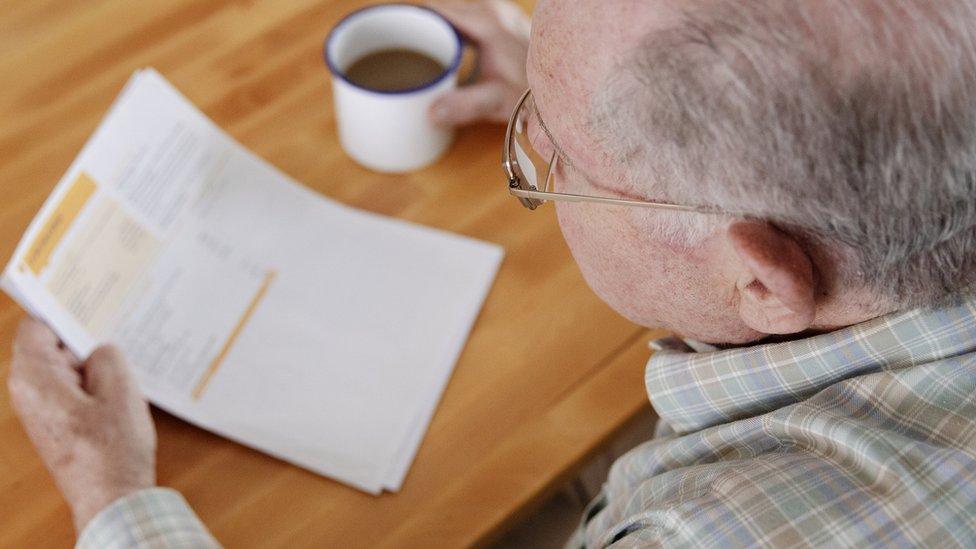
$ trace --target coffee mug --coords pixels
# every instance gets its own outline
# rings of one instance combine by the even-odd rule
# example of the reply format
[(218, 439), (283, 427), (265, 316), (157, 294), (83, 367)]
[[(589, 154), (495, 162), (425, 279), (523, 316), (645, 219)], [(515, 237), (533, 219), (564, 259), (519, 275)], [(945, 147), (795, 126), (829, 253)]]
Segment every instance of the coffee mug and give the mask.
[[(464, 45), (461, 35), (443, 16), (428, 8), (406, 4), (384, 4), (365, 8), (348, 15), (333, 28), (325, 42), (324, 56), (332, 77), (334, 105), (340, 142), (347, 154), (360, 164), (375, 171), (390, 173), (408, 172), (427, 166), (440, 158), (450, 145), (454, 136), (453, 130), (436, 126), (428, 119), (428, 112), (435, 99), (456, 88)], [(379, 91), (362, 86), (349, 79), (345, 71), (365, 56), (385, 50), (408, 50), (425, 55), (447, 68), (439, 76), (422, 86), (396, 91)]]

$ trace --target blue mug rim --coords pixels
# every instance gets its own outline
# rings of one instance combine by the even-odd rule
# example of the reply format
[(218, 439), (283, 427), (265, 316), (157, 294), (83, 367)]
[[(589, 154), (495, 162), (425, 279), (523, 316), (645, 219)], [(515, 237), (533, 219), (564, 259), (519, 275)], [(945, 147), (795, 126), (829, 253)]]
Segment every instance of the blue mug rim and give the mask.
[[(433, 9), (423, 6), (405, 3), (386, 3), (367, 6), (353, 11), (344, 16), (329, 32), (323, 46), (323, 58), (330, 72), (354, 88), (379, 95), (392, 96), (411, 94), (428, 89), (437, 85), (457, 70), (460, 65), (463, 54), (464, 41), (460, 32), (449, 20)], [(453, 31), (457, 46), (457, 51), (450, 65), (434, 80), (421, 86), (395, 91), (383, 91), (365, 87), (355, 83), (348, 79), (345, 74), (334, 65), (329, 55), (330, 46), (336, 34), (341, 28), (354, 19), (363, 15), (369, 11), (392, 7), (408, 8), (425, 11), (434, 15), (445, 23)]]

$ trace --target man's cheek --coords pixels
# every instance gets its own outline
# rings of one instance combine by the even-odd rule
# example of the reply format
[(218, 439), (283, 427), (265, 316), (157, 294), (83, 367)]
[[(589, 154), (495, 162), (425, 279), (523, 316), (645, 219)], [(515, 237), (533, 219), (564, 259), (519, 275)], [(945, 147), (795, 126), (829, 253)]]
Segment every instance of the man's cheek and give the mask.
[(629, 260), (625, 257), (620, 257), (621, 245), (619, 234), (602, 224), (599, 219), (588, 218), (578, 206), (574, 209), (571, 204), (566, 211), (560, 214), (560, 224), (567, 243), (587, 283), (604, 301), (614, 302), (622, 287), (632, 282), (630, 277), (626, 276), (624, 264)]
[(581, 224), (578, 215), (578, 209), (574, 209), (572, 204), (557, 202), (555, 204), (559, 226), (564, 238), (571, 249), (574, 249), (581, 235)]

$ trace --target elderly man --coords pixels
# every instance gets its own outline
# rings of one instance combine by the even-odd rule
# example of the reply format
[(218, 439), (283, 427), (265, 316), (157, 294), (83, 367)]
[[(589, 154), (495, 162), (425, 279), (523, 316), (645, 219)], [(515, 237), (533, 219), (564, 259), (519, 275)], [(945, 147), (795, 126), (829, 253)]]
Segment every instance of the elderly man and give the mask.
[[(436, 104), (431, 116), (446, 124), (505, 119), (525, 88), (512, 124), (506, 167), (513, 191), (527, 207), (555, 201), (564, 235), (591, 287), (621, 314), (644, 326), (665, 326), (688, 339), (664, 341), (646, 369), (647, 391), (661, 419), (658, 436), (617, 461), (601, 494), (585, 513), (573, 546), (734, 545), (975, 546), (976, 538), (976, 256), (976, 8), (974, 0), (757, 0), (540, 0), (529, 45), (513, 30), (498, 2), (437, 5), (483, 48), (486, 79)], [(122, 357), (107, 349), (78, 364), (43, 326), (27, 321), (17, 339), (10, 383), (14, 404), (74, 512), (82, 544), (154, 542), (214, 543), (177, 493), (153, 487), (154, 434), (146, 406), (127, 375)]]

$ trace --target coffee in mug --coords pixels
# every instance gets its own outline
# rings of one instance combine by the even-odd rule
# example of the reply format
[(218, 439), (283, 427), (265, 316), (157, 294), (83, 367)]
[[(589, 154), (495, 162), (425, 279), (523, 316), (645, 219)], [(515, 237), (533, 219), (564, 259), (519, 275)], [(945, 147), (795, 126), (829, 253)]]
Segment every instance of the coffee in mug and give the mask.
[(406, 49), (388, 49), (368, 54), (353, 63), (345, 72), (346, 78), (356, 85), (374, 90), (388, 92), (401, 92), (426, 86), (435, 80), (445, 72), (446, 68), (436, 60), (422, 53)]

